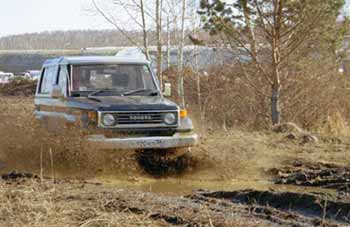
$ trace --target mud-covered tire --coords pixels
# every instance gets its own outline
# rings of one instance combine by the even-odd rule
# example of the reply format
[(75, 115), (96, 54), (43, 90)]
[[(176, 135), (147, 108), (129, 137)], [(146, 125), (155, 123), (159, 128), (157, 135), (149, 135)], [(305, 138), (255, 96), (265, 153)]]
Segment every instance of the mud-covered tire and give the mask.
[(191, 160), (191, 156), (189, 152), (179, 151), (174, 151), (176, 152), (174, 155), (173, 151), (165, 150), (146, 150), (137, 152), (136, 158), (138, 163), (144, 170), (146, 172), (152, 175), (159, 176), (169, 175), (174, 174), (178, 174), (182, 173), (187, 169), (190, 164)]

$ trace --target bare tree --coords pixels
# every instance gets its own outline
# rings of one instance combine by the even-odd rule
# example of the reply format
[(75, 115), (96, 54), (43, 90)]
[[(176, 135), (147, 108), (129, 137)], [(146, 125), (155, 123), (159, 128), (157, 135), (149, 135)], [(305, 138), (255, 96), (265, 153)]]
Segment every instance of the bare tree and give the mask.
[[(104, 19), (112, 25), (123, 35), (129, 40), (132, 45), (137, 47), (144, 53), (147, 60), (151, 60), (149, 50), (149, 33), (153, 31), (153, 27), (155, 20), (153, 16), (153, 11), (146, 5), (144, 0), (113, 0), (105, 1), (98, 4), (96, 0), (92, 0), (94, 8)], [(140, 41), (138, 37), (134, 37), (130, 36), (127, 30), (142, 31), (142, 41)], [(127, 23), (128, 27), (125, 27)]]
[(115, 19), (111, 13), (107, 13), (97, 4), (96, 0), (92, 0), (93, 5), (96, 11), (108, 22), (112, 25), (123, 35), (134, 45), (142, 49), (137, 41), (136, 41), (131, 37), (130, 36), (118, 23), (116, 19)]
[(140, 8), (142, 23), (143, 41), (144, 50), (147, 60), (151, 60), (149, 53), (148, 44), (148, 35), (145, 16), (145, 11), (144, 4), (143, 0), (140, 0)]
[(185, 25), (186, 5), (186, 0), (182, 0), (182, 6), (181, 25), (181, 35), (179, 47), (178, 62), (178, 69), (177, 73), (178, 81), (178, 93), (180, 100), (180, 104), (183, 108), (185, 107), (185, 103), (184, 84), (184, 78), (183, 74), (184, 62), (184, 55), (183, 51), (185, 42)]
[(156, 25), (157, 43), (157, 76), (160, 82), (160, 85), (162, 89), (163, 78), (162, 77), (162, 0), (156, 0)]
[[(155, 32), (156, 36), (156, 40), (157, 52), (156, 56), (157, 66), (157, 76), (160, 82), (160, 86), (162, 87), (163, 80), (162, 76), (163, 50), (163, 35), (166, 31), (167, 41), (167, 58), (169, 63), (170, 57), (170, 49), (171, 39), (173, 40), (173, 44), (179, 46), (178, 59), (178, 91), (183, 107), (185, 104), (184, 87), (184, 79), (182, 75), (183, 67), (184, 64), (183, 51), (185, 43), (185, 35), (187, 27), (186, 26), (186, 20), (192, 19), (187, 14), (186, 8), (195, 5), (194, 3), (189, 4), (186, 0), (157, 0), (153, 1), (135, 0), (111, 0), (110, 4), (107, 4), (108, 1), (103, 1), (106, 7), (102, 8), (95, 2), (98, 0), (92, 0), (95, 8), (106, 20), (116, 27), (118, 31), (124, 31), (120, 34), (124, 34), (132, 41), (133, 45), (137, 46), (143, 50), (149, 60), (150, 58), (148, 40), (150, 32)], [(142, 45), (139, 45), (140, 40), (132, 40), (125, 31), (124, 25), (113, 18), (120, 18), (123, 16), (129, 18), (130, 22), (133, 22), (135, 29), (141, 30), (143, 34)], [(118, 6), (121, 10), (117, 10), (112, 6)], [(168, 23), (162, 23), (165, 17), (167, 22)], [(179, 16), (181, 13), (181, 20), (178, 20)], [(114, 13), (119, 15), (115, 17)], [(120, 15), (122, 11), (124, 15)], [(178, 31), (178, 27), (180, 27), (180, 31)], [(170, 37), (172, 33), (174, 37)]]
[(167, 36), (166, 41), (167, 39), (167, 51), (166, 55), (167, 57), (167, 68), (170, 68), (170, 56), (171, 58), (170, 54), (171, 42), (170, 20), (170, 16), (168, 15), (167, 15), (167, 31), (166, 29)]
[[(194, 55), (194, 70), (196, 74), (196, 87), (197, 99), (197, 103), (199, 106), (200, 111), (202, 110), (201, 105), (201, 81), (199, 69), (199, 54), (198, 43), (194, 42), (194, 41), (198, 40), (198, 38), (190, 36), (191, 41), (195, 44)], [(196, 20), (195, 18), (197, 14), (195, 9), (194, 11), (193, 9), (192, 21), (193, 29), (192, 27), (192, 31), (196, 36), (200, 25), (198, 25), (196, 24)], [(195, 39), (197, 40), (194, 40)]]

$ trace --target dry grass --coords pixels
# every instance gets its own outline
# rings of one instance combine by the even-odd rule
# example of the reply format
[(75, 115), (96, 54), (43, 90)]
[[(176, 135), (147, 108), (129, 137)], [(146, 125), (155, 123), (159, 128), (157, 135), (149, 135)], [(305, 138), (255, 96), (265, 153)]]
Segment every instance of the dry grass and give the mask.
[(303, 137), (295, 133), (295, 137), (290, 138), (288, 132), (278, 134), (269, 131), (253, 132), (239, 130), (226, 132), (220, 132), (216, 131), (212, 133), (202, 135), (201, 145), (192, 152), (200, 161), (196, 172), (192, 175), (186, 176), (192, 179), (225, 180), (230, 179), (246, 181), (266, 181), (270, 179), (267, 173), (270, 168), (280, 168), (296, 160), (304, 160), (310, 162), (327, 162), (336, 163), (342, 165), (350, 165), (350, 158), (347, 153), (350, 148), (350, 138), (337, 136), (339, 137), (321, 134), (316, 134), (319, 140), (317, 143), (312, 141), (306, 142)]
[[(186, 102), (189, 108), (204, 120), (206, 129), (211, 128), (221, 129), (230, 131), (233, 128), (243, 128), (253, 130), (270, 129), (271, 125), (270, 114), (270, 87), (268, 83), (259, 76), (248, 79), (237, 65), (221, 65), (213, 67), (208, 71), (208, 75), (200, 74), (201, 82), (201, 101), (198, 103), (197, 84), (197, 75), (190, 69), (184, 70)], [(280, 100), (281, 104), (283, 122), (293, 122), (303, 128), (324, 133), (329, 133), (341, 135), (350, 135), (349, 121), (350, 117), (349, 115), (350, 83), (348, 76), (339, 74), (334, 63), (324, 64), (311, 62), (306, 65), (296, 66), (297, 69), (282, 73), (285, 75), (281, 78), (282, 87)], [(174, 100), (177, 100), (176, 93), (177, 83), (175, 71), (171, 69), (164, 73), (166, 77), (173, 85)]]
[(7, 182), (0, 181), (0, 226), (9, 226), (18, 227), (26, 226), (34, 227), (47, 226), (62, 227), (66, 226), (93, 227), (105, 227), (123, 226), (127, 227), (138, 226), (214, 226), (236, 226), (240, 227), (257, 226), (269, 226), (272, 224), (266, 220), (255, 217), (248, 206), (238, 204), (230, 206), (218, 206), (220, 201), (207, 202), (194, 199), (175, 196), (158, 195), (154, 194), (114, 188), (78, 181), (62, 181), (52, 185), (52, 181), (20, 180)]
[[(42, 183), (35, 181), (29, 182), (0, 184), (0, 226), (17, 227), (31, 226), (34, 227), (46, 226), (59, 227), (69, 226), (92, 227), (100, 227), (125, 226), (130, 227), (135, 226), (169, 226), (163, 221), (156, 221), (151, 219), (145, 215), (139, 215), (128, 212), (107, 212), (103, 206), (106, 201), (103, 197), (103, 192), (91, 191), (84, 190), (84, 184), (78, 184), (53, 185), (50, 181)], [(81, 189), (81, 193), (76, 192)]]

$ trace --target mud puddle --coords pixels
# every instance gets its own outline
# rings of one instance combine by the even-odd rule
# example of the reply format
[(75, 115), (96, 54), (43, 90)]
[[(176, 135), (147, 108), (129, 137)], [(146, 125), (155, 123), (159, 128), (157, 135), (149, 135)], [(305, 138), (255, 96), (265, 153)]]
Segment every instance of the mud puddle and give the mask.
[[(27, 191), (32, 187), (38, 192), (48, 193), (47, 197), (64, 206), (71, 203), (91, 206), (91, 209), (103, 212), (105, 216), (112, 215), (116, 212), (137, 215), (156, 221), (161, 221), (173, 226), (248, 226), (303, 226), (343, 226), (350, 223), (350, 203), (330, 196), (335, 190), (318, 187), (294, 185), (275, 184), (271, 181), (236, 179), (217, 181), (196, 180), (177, 177), (157, 178), (142, 176), (135, 176), (131, 178), (118, 179), (114, 176), (101, 176), (84, 180), (69, 180), (65, 178), (59, 178), (54, 181), (45, 179), (43, 183), (39, 178), (33, 178), (24, 174), (15, 172), (3, 176), (9, 176), (0, 182), (0, 186), (11, 190), (2, 191), (12, 191), (12, 189)], [(7, 183), (2, 185), (2, 181)]]

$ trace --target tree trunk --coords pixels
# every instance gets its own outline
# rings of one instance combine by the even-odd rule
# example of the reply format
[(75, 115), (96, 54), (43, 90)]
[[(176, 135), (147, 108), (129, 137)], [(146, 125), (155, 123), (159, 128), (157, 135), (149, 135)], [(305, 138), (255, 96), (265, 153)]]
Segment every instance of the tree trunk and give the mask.
[(201, 103), (201, 81), (200, 74), (198, 68), (198, 57), (196, 57), (196, 63), (197, 67), (196, 72), (197, 79), (196, 83), (197, 87), (196, 85), (197, 89), (197, 101), (199, 106), (200, 112), (202, 108), (200, 107), (202, 106)]
[(257, 51), (256, 40), (253, 26), (251, 22), (251, 14), (248, 7), (248, 3), (247, 0), (243, 0), (242, 2), (244, 18), (245, 18), (245, 22), (248, 30), (248, 36), (250, 47), (251, 53), (256, 59), (257, 57)]
[(171, 68), (170, 67), (170, 52), (171, 44), (170, 23), (170, 18), (168, 14), (167, 17), (167, 69)]
[(281, 112), (279, 102), (280, 92), (281, 88), (280, 75), (281, 74), (280, 69), (280, 64), (279, 66), (280, 60), (280, 50), (278, 44), (278, 36), (277, 34), (276, 39), (273, 39), (272, 50), (272, 61), (273, 59), (272, 66), (272, 73), (271, 104), (271, 114), (272, 124), (275, 125), (280, 123), (281, 119)]
[[(276, 38), (277, 39), (273, 39), (272, 50), (272, 61), (273, 59), (272, 66), (272, 72), (271, 103), (271, 114), (272, 124), (275, 125), (280, 123), (281, 119), (281, 112), (279, 102), (280, 92), (281, 88), (280, 75), (280, 64), (279, 66), (280, 58), (280, 51), (278, 45), (278, 39)], [(278, 34), (277, 36), (274, 37), (278, 37)]]
[(156, 0), (156, 27), (157, 33), (156, 31), (157, 41), (157, 76), (159, 80), (161, 90), (163, 86), (162, 69), (162, 29), (161, 10), (162, 0)]
[(280, 86), (276, 85), (272, 85), (271, 105), (271, 114), (272, 124), (275, 125), (280, 123), (281, 119), (281, 112), (279, 103), (280, 91)]
[(184, 86), (183, 67), (184, 69), (184, 53), (183, 53), (185, 38), (185, 22), (186, 4), (186, 0), (182, 0), (182, 7), (181, 26), (181, 36), (179, 48), (178, 70), (177, 74), (178, 72), (177, 78), (178, 76), (178, 93), (180, 100), (180, 104), (183, 109), (185, 106)]
[[(195, 61), (195, 65), (194, 69), (196, 74), (196, 81), (197, 99), (197, 103), (199, 106), (199, 110), (202, 111), (201, 100), (201, 80), (199, 70), (199, 63), (198, 59), (199, 55), (199, 47), (196, 45), (195, 44), (194, 51)], [(197, 12), (195, 8), (194, 8), (192, 12), (192, 20), (193, 26), (192, 31), (193, 29), (194, 34), (198, 34), (198, 28), (196, 24), (196, 19)]]
[(273, 126), (281, 122), (281, 112), (279, 102), (280, 93), (281, 85), (280, 79), (281, 75), (280, 67), (281, 61), (281, 31), (283, 15), (282, 11), (284, 3), (284, 0), (277, 0), (274, 6), (274, 12), (273, 16), (274, 20), (274, 26), (272, 30), (272, 41), (271, 45), (272, 49), (272, 83), (271, 106), (271, 118)]
[(147, 60), (150, 61), (151, 59), (149, 54), (148, 43), (148, 36), (145, 17), (144, 5), (143, 0), (140, 0), (140, 7), (142, 23), (143, 37), (144, 52)]

